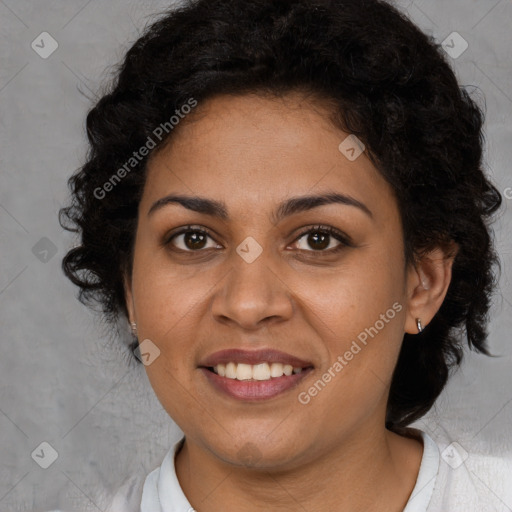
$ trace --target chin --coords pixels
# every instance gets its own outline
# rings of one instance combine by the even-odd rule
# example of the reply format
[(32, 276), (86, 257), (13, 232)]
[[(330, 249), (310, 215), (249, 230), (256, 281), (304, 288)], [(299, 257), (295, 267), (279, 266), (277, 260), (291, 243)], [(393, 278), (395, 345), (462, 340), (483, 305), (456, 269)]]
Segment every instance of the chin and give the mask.
[(260, 435), (253, 435), (247, 434), (237, 438), (228, 436), (223, 443), (217, 437), (210, 446), (210, 449), (215, 455), (226, 463), (241, 467), (259, 469), (273, 469), (284, 468), (295, 465), (295, 461), (298, 455), (299, 447), (292, 437), (287, 437), (278, 440), (269, 438), (266, 432)]

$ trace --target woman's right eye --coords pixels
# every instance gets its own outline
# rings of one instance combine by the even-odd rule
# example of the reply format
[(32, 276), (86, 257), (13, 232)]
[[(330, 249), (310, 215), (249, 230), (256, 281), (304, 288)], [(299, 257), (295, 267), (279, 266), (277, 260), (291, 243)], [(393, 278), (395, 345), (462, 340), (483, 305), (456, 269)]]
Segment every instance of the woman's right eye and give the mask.
[[(203, 249), (217, 248), (221, 247), (213, 239), (209, 232), (203, 229), (187, 227), (174, 234), (167, 240), (166, 245), (171, 245), (184, 252), (196, 252)], [(208, 238), (214, 242), (211, 246), (207, 245)]]

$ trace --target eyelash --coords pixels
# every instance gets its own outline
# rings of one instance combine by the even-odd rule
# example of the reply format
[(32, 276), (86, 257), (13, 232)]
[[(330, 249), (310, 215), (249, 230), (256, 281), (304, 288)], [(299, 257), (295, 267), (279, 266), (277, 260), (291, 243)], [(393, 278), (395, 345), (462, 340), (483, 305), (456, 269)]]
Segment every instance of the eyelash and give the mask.
[[(328, 234), (340, 242), (336, 247), (326, 250), (312, 250), (298, 249), (302, 251), (315, 254), (335, 254), (347, 247), (354, 247), (354, 245), (348, 236), (342, 232), (331, 226), (321, 225), (314, 225), (316, 226), (306, 228), (298, 234), (294, 241), (294, 244), (305, 235), (312, 233), (317, 233)], [(189, 225), (168, 237), (166, 237), (163, 243), (164, 246), (172, 245), (172, 240), (180, 235), (192, 232), (206, 235), (215, 241), (215, 239), (211, 232), (206, 228), (200, 228)], [(203, 251), (206, 249), (190, 250), (176, 249), (177, 251), (193, 253)]]

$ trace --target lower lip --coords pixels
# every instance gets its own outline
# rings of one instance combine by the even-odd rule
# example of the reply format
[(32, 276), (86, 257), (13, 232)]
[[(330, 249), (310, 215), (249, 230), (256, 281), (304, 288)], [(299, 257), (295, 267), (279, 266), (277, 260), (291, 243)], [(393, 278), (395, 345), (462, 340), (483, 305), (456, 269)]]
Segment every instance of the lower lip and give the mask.
[(293, 388), (311, 372), (313, 368), (304, 369), (299, 373), (288, 376), (275, 377), (265, 381), (251, 380), (240, 380), (223, 377), (203, 367), (200, 369), (212, 385), (218, 390), (234, 398), (246, 401), (258, 401), (272, 398)]

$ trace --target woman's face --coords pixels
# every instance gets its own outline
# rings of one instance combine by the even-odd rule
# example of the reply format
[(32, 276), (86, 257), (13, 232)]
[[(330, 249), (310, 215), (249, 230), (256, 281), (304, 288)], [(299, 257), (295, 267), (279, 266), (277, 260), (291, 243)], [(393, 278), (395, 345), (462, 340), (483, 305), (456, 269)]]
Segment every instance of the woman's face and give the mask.
[[(391, 189), (363, 152), (357, 159), (358, 148), (349, 140), (339, 148), (348, 135), (334, 128), (327, 119), (327, 113), (295, 94), (280, 100), (249, 95), (236, 97), (219, 96), (199, 106), (202, 115), (182, 121), (169, 145), (149, 160), (147, 180), (140, 205), (131, 282), (127, 286), (127, 301), (132, 322), (136, 320), (139, 340), (152, 340), (143, 352), (160, 353), (145, 369), (159, 401), (190, 440), (224, 461), (282, 468), (307, 461), (362, 435), (383, 429), (389, 386), (404, 332), (409, 329), (408, 298), (411, 294), (411, 271), (406, 268), (399, 210)], [(260, 356), (257, 371), (262, 380), (237, 381), (216, 375), (202, 366), (213, 353), (229, 349), (253, 351), (272, 348), (303, 360), (310, 369), (267, 380), (265, 362), (272, 362), (271, 355)], [(187, 206), (163, 199), (173, 194), (222, 204), (224, 216), (196, 201)], [(338, 193), (339, 202), (295, 201), (290, 208), (281, 206), (292, 199)], [(176, 234), (188, 226), (209, 232)], [(274, 395), (276, 382), (283, 383), (284, 390)], [(226, 383), (231, 392), (223, 391), (216, 383)], [(327, 234), (324, 228), (331, 228), (342, 236)], [(236, 364), (239, 356), (227, 356)]]

